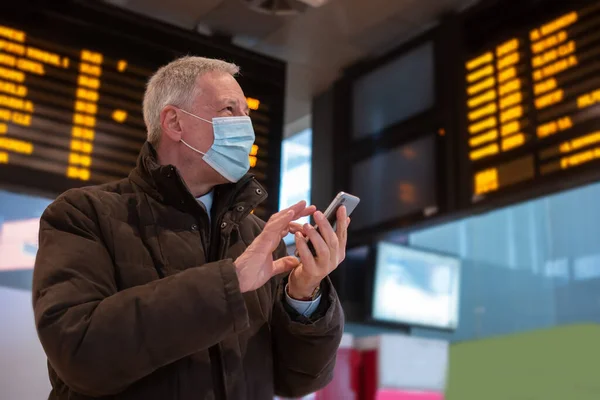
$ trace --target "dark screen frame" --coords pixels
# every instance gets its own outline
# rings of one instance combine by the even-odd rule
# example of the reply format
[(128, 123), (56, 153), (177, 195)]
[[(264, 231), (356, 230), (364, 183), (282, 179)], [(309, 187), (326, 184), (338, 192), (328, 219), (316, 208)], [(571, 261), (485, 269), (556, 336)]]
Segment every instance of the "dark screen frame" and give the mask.
[[(57, 26), (58, 28), (48, 40), (65, 36), (65, 30), (60, 30), (60, 24), (71, 24), (86, 33), (81, 37), (68, 37), (69, 43), (83, 47), (96, 45), (101, 48), (109, 48), (124, 54), (131, 54), (131, 63), (153, 70), (180, 56), (192, 53), (234, 62), (241, 66), (241, 73), (238, 79), (247, 96), (258, 98), (269, 98), (271, 117), (269, 129), (269, 144), (266, 152), (268, 180), (264, 183), (270, 195), (256, 212), (264, 219), (278, 210), (281, 160), (281, 144), (283, 132), (286, 77), (286, 62), (252, 52), (233, 45), (226, 39), (219, 37), (209, 37), (130, 12), (104, 2), (75, 0), (55, 1), (23, 0), (19, 2), (12, 2), (0, 4), (0, 22), (23, 27), (33, 33), (42, 26)], [(26, 168), (9, 165), (0, 167), (0, 186), (23, 194), (41, 194), (53, 198), (66, 190), (82, 185), (67, 178), (35, 170), (36, 179), (31, 185), (23, 182), (31, 182), (31, 172)], [(140, 50), (135, 49), (137, 43), (142, 50), (154, 49), (139, 54)]]
[[(456, 103), (451, 96), (458, 90), (456, 76), (460, 72), (457, 66), (456, 52), (452, 50), (450, 44), (460, 42), (460, 32), (455, 15), (443, 16), (440, 24), (389, 52), (379, 57), (360, 62), (346, 69), (342, 78), (334, 84), (334, 140), (335, 146), (333, 155), (334, 165), (334, 192), (350, 190), (352, 179), (352, 165), (385, 151), (406, 145), (426, 135), (435, 136), (435, 149), (431, 159), (435, 164), (435, 179), (432, 183), (435, 187), (437, 212), (432, 215), (425, 215), (421, 211), (389, 220), (358, 230), (353, 230), (349, 236), (349, 246), (358, 246), (367, 242), (373, 237), (395, 229), (402, 229), (433, 219), (455, 209), (457, 196), (456, 191), (456, 136), (458, 127), (455, 113)], [(430, 108), (405, 120), (387, 127), (380, 132), (361, 139), (353, 139), (353, 86), (360, 78), (429, 42), (433, 44), (434, 100)]]
[[(552, 20), (571, 10), (584, 9), (598, 0), (582, 0), (572, 3), (556, 0), (547, 0), (542, 3), (534, 0), (488, 0), (479, 3), (457, 17), (461, 28), (463, 58), (458, 59), (462, 72), (465, 60), (513, 37)], [(467, 107), (467, 96), (464, 81), (464, 72), (461, 76), (461, 89), (457, 92), (459, 97), (457, 116), (459, 126), (457, 144), (458, 164), (458, 207), (462, 213), (475, 214), (489, 211), (586, 185), (600, 180), (600, 159), (569, 170), (547, 176), (537, 176), (533, 179), (507, 187), (501, 191), (488, 193), (473, 202), (472, 195), (473, 187), (471, 163), (469, 159), (467, 123), (466, 119)], [(529, 154), (534, 155), (534, 167), (537, 172), (540, 162), (537, 153), (537, 143), (533, 142), (506, 154), (501, 154), (491, 159), (485, 159), (477, 163), (477, 169), (482, 169)], [(543, 148), (578, 136), (589, 127), (599, 123), (595, 120), (582, 124), (566, 134), (546, 139)], [(532, 94), (524, 105), (530, 109), (534, 107)]]

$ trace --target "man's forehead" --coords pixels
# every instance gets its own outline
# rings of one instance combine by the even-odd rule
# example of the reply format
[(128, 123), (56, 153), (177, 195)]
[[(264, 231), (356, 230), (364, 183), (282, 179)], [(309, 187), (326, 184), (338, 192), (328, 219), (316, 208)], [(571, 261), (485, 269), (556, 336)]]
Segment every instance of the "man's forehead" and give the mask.
[(231, 90), (242, 91), (241, 87), (237, 81), (234, 77), (227, 73), (217, 71), (213, 71), (201, 75), (197, 78), (196, 85), (198, 88), (208, 91), (218, 92), (222, 90)]
[(213, 102), (230, 102), (244, 99), (245, 103), (245, 97), (242, 89), (235, 78), (228, 74), (218, 73), (220, 74), (207, 73), (199, 77), (196, 83), (197, 91), (197, 100), (204, 98), (204, 101)]

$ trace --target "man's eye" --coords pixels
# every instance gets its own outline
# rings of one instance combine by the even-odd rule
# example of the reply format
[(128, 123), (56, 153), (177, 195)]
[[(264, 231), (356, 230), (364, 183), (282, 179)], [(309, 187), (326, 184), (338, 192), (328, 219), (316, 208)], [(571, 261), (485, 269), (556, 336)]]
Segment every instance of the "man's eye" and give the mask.
[(224, 109), (224, 110), (228, 111), (232, 113), (233, 113), (234, 110), (232, 106), (229, 106)]

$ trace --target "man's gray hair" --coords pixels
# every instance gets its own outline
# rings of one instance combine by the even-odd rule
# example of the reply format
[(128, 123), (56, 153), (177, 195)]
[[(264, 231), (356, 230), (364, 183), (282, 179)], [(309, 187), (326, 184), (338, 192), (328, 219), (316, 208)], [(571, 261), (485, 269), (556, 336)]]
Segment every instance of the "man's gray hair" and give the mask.
[(196, 94), (196, 82), (199, 76), (214, 71), (224, 72), (235, 76), (240, 72), (237, 65), (220, 60), (193, 56), (186, 56), (173, 61), (159, 69), (148, 81), (143, 101), (143, 114), (148, 134), (148, 141), (156, 147), (159, 143), (161, 138), (161, 129), (160, 114), (165, 106), (172, 105), (189, 110)]

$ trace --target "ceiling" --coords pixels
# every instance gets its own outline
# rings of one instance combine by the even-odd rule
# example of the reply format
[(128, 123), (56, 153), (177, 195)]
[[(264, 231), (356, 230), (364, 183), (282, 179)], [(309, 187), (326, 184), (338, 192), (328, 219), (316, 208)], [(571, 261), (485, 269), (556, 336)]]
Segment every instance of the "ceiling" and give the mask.
[(342, 68), (361, 58), (380, 54), (407, 40), (435, 24), (438, 18), (446, 12), (464, 9), (478, 0), (344, 0), (314, 1), (325, 4), (317, 8), (307, 7), (304, 12), (293, 16), (276, 16), (259, 13), (247, 7), (242, 0), (104, 0), (109, 3), (188, 29), (208, 34), (219, 33), (232, 36), (234, 44), (287, 61), (288, 67), (286, 110), (286, 136), (309, 126), (311, 101), (313, 96), (326, 89), (338, 76)]

